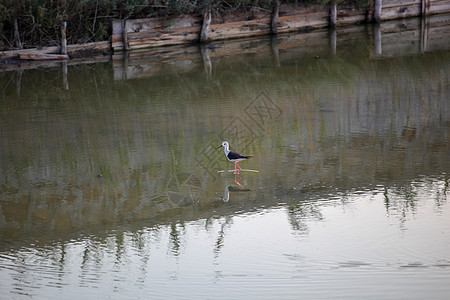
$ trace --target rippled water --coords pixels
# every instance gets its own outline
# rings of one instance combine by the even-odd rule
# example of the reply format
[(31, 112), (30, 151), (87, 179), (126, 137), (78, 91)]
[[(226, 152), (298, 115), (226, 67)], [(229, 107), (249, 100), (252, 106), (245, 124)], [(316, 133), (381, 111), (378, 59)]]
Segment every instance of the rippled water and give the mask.
[(169, 224), (144, 227), (136, 230), (120, 230), (100, 233), (102, 236), (80, 236), (76, 239), (59, 241), (46, 246), (30, 245), (4, 253), (0, 257), (3, 287), (6, 282), (10, 295), (19, 294), (45, 298), (50, 295), (68, 298), (91, 297), (132, 298), (177, 298), (194, 297), (273, 298), (316, 297), (425, 298), (431, 295), (443, 298), (448, 291), (448, 275), (450, 270), (449, 243), (450, 214), (448, 208), (437, 206), (434, 197), (446, 190), (445, 183), (440, 179), (422, 181), (410, 184), (417, 193), (415, 199), (418, 203), (415, 211), (386, 210), (386, 192), (382, 187), (369, 192), (353, 193), (333, 199), (320, 199), (299, 204), (281, 205), (256, 211)]
[[(450, 292), (448, 281), (450, 277), (449, 138), (450, 123), (449, 80), (450, 60), (448, 38), (442, 30), (436, 36), (431, 29), (426, 50), (414, 30), (400, 22), (383, 31), (382, 41), (412, 38), (404, 43), (375, 45), (370, 27), (352, 27), (337, 31), (337, 49), (329, 48), (333, 32), (320, 31), (305, 35), (280, 36), (276, 42), (267, 39), (222, 43), (213, 51), (200, 51), (196, 46), (132, 53), (129, 58), (115, 56), (112, 62), (69, 66), (67, 87), (59, 66), (0, 72), (0, 291), (4, 298), (122, 299), (251, 298), (282, 299), (304, 298), (445, 299)], [(242, 172), (233, 175), (234, 165), (226, 161), (220, 143), (228, 139), (232, 149), (254, 157), (241, 163)]]

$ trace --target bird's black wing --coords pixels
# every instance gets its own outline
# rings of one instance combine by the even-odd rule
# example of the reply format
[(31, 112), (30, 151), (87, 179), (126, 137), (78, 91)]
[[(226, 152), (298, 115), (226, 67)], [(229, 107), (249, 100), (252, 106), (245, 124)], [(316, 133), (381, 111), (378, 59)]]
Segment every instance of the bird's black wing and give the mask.
[(242, 158), (246, 159), (251, 157), (252, 156), (247, 156), (241, 155), (241, 154), (236, 152), (230, 151), (228, 154), (228, 158), (231, 159), (238, 159)]

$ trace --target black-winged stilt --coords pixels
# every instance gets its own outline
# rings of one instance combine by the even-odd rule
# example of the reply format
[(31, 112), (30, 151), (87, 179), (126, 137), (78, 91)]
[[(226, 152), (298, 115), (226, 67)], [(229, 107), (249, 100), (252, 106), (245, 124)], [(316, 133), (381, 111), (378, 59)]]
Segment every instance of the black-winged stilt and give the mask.
[[(227, 141), (223, 141), (221, 145), (216, 149), (223, 147), (224, 147), (224, 151), (226, 156), (228, 160), (235, 163), (235, 174), (239, 174), (239, 173), (241, 169), (239, 165), (238, 164), (239, 161), (245, 160), (250, 158), (253, 156), (245, 156), (235, 152), (229, 150), (229, 144)], [(236, 173), (236, 165), (239, 169)]]

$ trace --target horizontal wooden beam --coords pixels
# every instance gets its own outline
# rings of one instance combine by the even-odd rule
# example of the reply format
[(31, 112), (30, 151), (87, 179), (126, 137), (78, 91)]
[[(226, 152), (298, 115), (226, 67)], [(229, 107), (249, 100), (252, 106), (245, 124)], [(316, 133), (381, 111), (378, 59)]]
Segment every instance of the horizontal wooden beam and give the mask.
[(65, 54), (55, 54), (41, 53), (38, 52), (34, 53), (25, 53), (19, 54), (19, 58), (21, 59), (30, 60), (68, 60), (69, 58), (69, 56)]
[[(0, 60), (7, 59), (18, 59), (21, 54), (30, 54), (34, 53), (51, 54), (58, 54), (61, 50), (61, 46), (53, 46), (49, 47), (45, 47), (41, 49), (34, 48), (28, 49), (17, 50), (5, 51), (0, 51)], [(71, 54), (72, 53), (83, 51), (109, 51), (111, 48), (111, 44), (108, 40), (103, 42), (95, 42), (91, 43), (79, 44), (67, 45), (67, 53)]]

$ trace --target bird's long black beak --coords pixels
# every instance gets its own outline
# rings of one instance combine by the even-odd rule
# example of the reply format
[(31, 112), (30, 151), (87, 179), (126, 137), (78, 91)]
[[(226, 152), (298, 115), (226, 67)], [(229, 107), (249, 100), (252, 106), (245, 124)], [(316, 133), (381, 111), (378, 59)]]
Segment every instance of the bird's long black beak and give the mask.
[(216, 148), (217, 149), (218, 149), (224, 146), (222, 146), (222, 145)]

